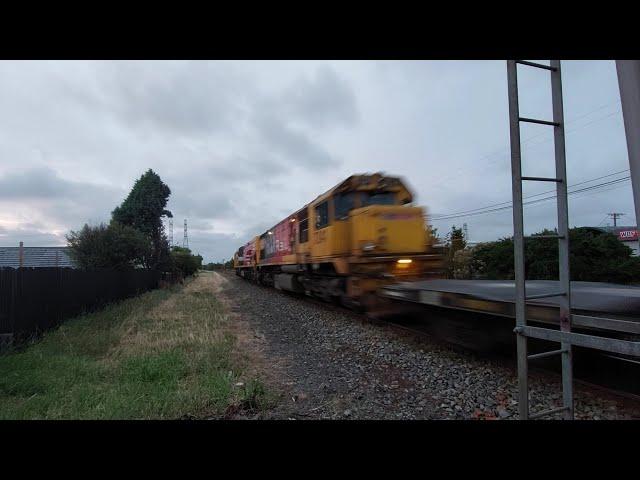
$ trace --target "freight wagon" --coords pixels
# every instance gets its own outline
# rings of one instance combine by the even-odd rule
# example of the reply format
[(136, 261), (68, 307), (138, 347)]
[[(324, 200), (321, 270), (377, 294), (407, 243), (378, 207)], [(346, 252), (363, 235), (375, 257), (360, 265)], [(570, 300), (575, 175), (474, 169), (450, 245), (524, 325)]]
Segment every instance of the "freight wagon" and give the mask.
[(432, 237), (425, 221), (425, 208), (412, 205), (413, 195), (401, 178), (375, 174), (353, 175), (293, 213), (265, 232), (255, 237), (238, 249), (234, 256), (234, 267), (237, 275), (252, 281), (280, 289), (337, 301), (349, 306), (360, 306), (370, 310), (377, 303), (375, 291), (393, 282), (441, 277), (442, 257), (433, 251)]

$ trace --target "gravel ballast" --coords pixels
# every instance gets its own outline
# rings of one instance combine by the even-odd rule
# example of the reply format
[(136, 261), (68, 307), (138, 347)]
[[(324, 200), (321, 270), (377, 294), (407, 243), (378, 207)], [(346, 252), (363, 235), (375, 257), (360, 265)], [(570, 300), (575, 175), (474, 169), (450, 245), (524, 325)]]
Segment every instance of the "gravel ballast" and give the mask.
[[(239, 316), (262, 343), (262, 353), (273, 367), (274, 388), (282, 393), (276, 406), (256, 418), (286, 419), (517, 419), (517, 378), (514, 366), (453, 348), (440, 341), (406, 333), (392, 327), (371, 323), (362, 316), (346, 310), (250, 283), (229, 272), (224, 272), (221, 293), (234, 314)], [(585, 387), (575, 386), (575, 418), (580, 419), (640, 419), (640, 408), (636, 402)], [(562, 400), (559, 378), (553, 375), (530, 374), (531, 411), (536, 412), (560, 405)]]

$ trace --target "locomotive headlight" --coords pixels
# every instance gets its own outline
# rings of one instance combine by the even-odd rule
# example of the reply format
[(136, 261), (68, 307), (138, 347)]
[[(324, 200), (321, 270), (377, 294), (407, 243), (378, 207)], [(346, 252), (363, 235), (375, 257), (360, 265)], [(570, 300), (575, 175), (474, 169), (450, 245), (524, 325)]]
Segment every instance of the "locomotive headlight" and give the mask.
[(408, 264), (412, 263), (412, 260), (410, 259), (400, 259), (396, 261), (398, 262), (396, 263), (401, 264)]

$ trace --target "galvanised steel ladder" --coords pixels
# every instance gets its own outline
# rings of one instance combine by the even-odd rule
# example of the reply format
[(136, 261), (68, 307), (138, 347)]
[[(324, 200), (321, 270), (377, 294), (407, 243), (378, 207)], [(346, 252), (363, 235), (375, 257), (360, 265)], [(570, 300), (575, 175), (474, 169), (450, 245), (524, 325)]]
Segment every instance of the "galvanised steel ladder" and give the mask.
[[(512, 178), (516, 301), (516, 327), (519, 394), (519, 413), (521, 419), (532, 419), (562, 412), (565, 419), (574, 419), (572, 345), (632, 356), (640, 357), (640, 342), (571, 332), (572, 320), (579, 321), (580, 325), (619, 333), (640, 335), (640, 322), (623, 322), (618, 319), (571, 314), (571, 305), (569, 254), (568, 213), (565, 146), (560, 60), (551, 60), (549, 66), (526, 61), (508, 60), (507, 65), (509, 101)], [(524, 244), (525, 238), (533, 240), (541, 238), (557, 238), (559, 249), (559, 291), (541, 295), (526, 295), (525, 282)], [(558, 227), (556, 235), (542, 235), (524, 238), (522, 187), (522, 181), (540, 181), (557, 183), (557, 211)], [(562, 356), (562, 376), (563, 406), (529, 415), (528, 361), (558, 354)], [(554, 130), (555, 162), (556, 172), (554, 178), (522, 176), (521, 159), (520, 122), (525, 122), (553, 126)], [(520, 117), (518, 99), (517, 64), (549, 71), (551, 75), (552, 103), (553, 121)], [(526, 319), (526, 300), (559, 297), (559, 330), (529, 326)], [(560, 349), (528, 356), (527, 338), (535, 338), (560, 343)]]
[[(559, 316), (560, 332), (571, 333), (571, 303), (569, 257), (568, 211), (563, 108), (560, 60), (551, 60), (549, 66), (542, 64), (524, 61), (508, 60), (507, 65), (509, 100), (511, 155), (513, 206), (515, 276), (516, 292), (516, 324), (519, 395), (519, 413), (521, 419), (531, 419), (562, 412), (564, 419), (573, 419), (574, 411), (573, 386), (572, 343), (562, 340), (560, 349), (534, 355), (528, 355), (527, 341), (528, 337), (540, 338), (539, 330), (555, 330), (527, 326), (526, 315), (526, 300), (554, 297), (559, 298)], [(522, 186), (522, 181), (554, 182), (557, 187), (557, 216), (558, 226), (556, 235), (550, 235), (527, 237), (533, 240), (540, 238), (557, 238), (559, 250), (559, 291), (541, 295), (526, 296), (525, 281), (524, 236)], [(529, 415), (528, 361), (557, 354), (562, 355), (562, 380), (563, 406)], [(554, 127), (555, 169), (555, 178), (544, 177), (522, 176), (520, 129), (520, 122), (548, 125)], [(517, 64), (549, 71), (551, 75), (552, 105), (553, 117), (552, 121), (521, 117), (519, 111), (517, 73)]]

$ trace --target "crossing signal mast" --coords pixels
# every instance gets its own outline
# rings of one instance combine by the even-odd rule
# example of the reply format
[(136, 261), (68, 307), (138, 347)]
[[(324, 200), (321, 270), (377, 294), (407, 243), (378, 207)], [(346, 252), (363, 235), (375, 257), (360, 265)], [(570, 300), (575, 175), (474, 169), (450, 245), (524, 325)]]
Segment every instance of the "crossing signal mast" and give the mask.
[(187, 219), (185, 219), (184, 222), (184, 229), (183, 244), (183, 248), (189, 248), (188, 238), (187, 227)]

